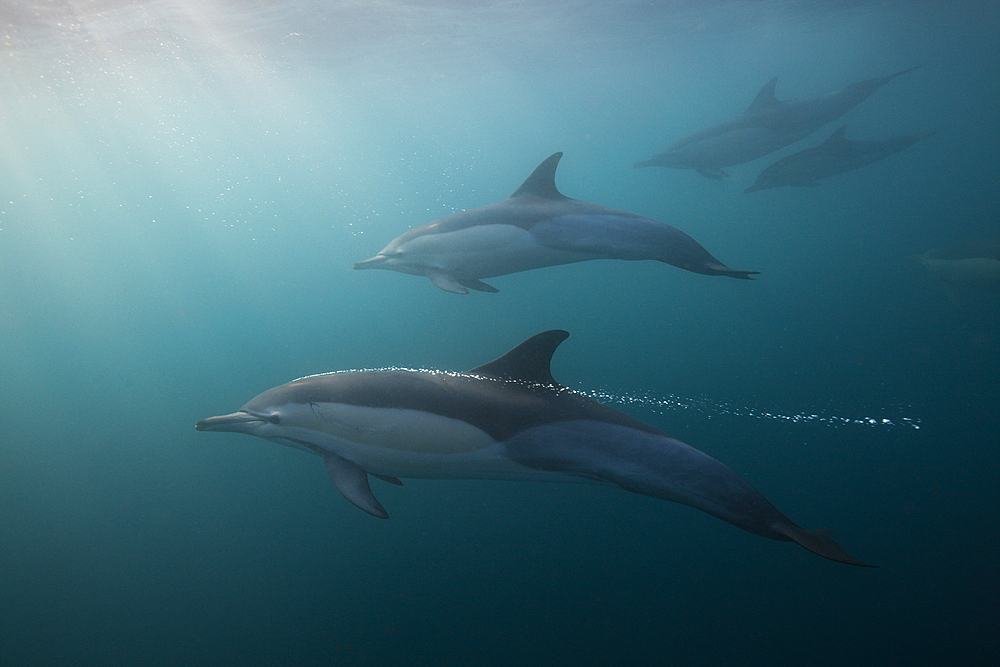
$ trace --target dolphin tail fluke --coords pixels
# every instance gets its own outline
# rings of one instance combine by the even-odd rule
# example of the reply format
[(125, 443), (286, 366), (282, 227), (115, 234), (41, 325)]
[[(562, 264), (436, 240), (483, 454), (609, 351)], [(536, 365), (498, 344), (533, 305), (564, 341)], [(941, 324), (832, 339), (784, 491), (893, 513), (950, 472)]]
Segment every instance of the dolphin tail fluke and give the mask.
[(633, 168), (641, 168), (653, 166), (657, 166), (660, 164), (656, 158), (652, 158), (646, 160), (640, 161), (633, 164)]
[(804, 529), (794, 524), (789, 524), (775, 527), (776, 530), (809, 551), (827, 559), (847, 564), (863, 567), (876, 567), (860, 561), (847, 554), (829, 535), (828, 531), (812, 531)]

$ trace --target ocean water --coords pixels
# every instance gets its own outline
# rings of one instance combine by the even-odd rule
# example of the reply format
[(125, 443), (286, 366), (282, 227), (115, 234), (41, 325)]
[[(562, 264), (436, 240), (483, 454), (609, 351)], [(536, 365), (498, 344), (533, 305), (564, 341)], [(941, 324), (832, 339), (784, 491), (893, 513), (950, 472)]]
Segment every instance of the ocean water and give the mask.
[[(996, 293), (966, 292), (958, 304), (914, 257), (934, 247), (996, 236), (999, 230), (1000, 9), (995, 2), (672, 1), (657, 2), (168, 0), (8, 1), (0, 9), (0, 659), (3, 665), (623, 665), (993, 665), (1000, 654), (1000, 453), (1000, 304)], [(195, 432), (196, 420), (233, 411), (264, 389), (319, 371), (390, 366), (462, 370), (490, 360), (531, 335), (555, 327), (572, 333), (553, 358), (554, 376), (728, 463), (801, 526), (831, 530), (844, 549), (877, 569), (852, 568), (743, 531), (692, 509), (607, 487), (519, 482), (406, 480), (402, 488), (371, 482), (392, 519), (378, 522), (343, 500), (315, 456), (246, 436)], [(507, 197), (540, 161), (564, 150), (556, 180), (565, 195), (637, 213), (681, 227), (730, 267), (761, 271), (753, 282), (698, 275), (654, 262), (588, 261), (490, 279), (499, 294), (448, 295), (420, 277), (351, 268), (410, 227)], [(809, 98), (918, 65), (845, 115), (849, 136), (864, 139), (936, 131), (902, 153), (813, 187), (742, 193), (766, 165), (825, 138), (835, 124), (774, 155), (734, 167), (721, 183), (683, 170), (630, 168), (678, 138), (741, 113), (764, 83), (777, 75), (779, 99)]]

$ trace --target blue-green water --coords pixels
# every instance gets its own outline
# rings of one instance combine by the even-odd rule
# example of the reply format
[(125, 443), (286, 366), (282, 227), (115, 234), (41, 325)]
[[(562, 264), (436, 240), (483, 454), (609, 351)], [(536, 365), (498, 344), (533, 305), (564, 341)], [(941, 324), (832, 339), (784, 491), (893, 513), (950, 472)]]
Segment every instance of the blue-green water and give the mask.
[[(0, 663), (14, 665), (395, 665), (400, 664), (987, 665), (1000, 653), (998, 450), (1000, 309), (995, 293), (969, 293), (958, 308), (914, 256), (934, 247), (998, 234), (1000, 119), (1000, 10), (994, 2), (396, 2), (14, 2), (0, 8)], [(571, 388), (602, 392), (621, 409), (721, 459), (804, 527), (832, 529), (845, 549), (879, 569), (851, 568), (745, 532), (688, 508), (602, 486), (408, 480), (403, 488), (372, 481), (392, 519), (378, 522), (343, 500), (315, 456), (244, 436), (196, 433), (197, 419), (234, 410), (262, 390), (303, 375), (337, 369), (400, 366), (463, 370), (493, 358), (533, 334), (554, 327), (572, 332), (555, 356), (553, 375)], [(565, 152), (556, 180), (563, 194), (660, 219), (687, 231), (730, 267), (761, 271), (755, 282), (706, 277), (652, 262), (587, 262), (491, 279), (500, 294), (451, 295), (414, 276), (351, 269), (409, 227), (509, 196), (536, 164), (558, 149)], [(833, 126), (784, 151), (735, 168), (721, 184), (689, 171), (630, 168), (681, 136), (740, 114), (766, 80), (777, 75), (779, 99), (808, 98), (920, 64), (847, 114), (848, 134), (860, 138), (937, 131), (901, 154), (810, 188), (742, 193), (773, 159), (821, 141)], [(843, 423), (870, 417), (895, 425)]]

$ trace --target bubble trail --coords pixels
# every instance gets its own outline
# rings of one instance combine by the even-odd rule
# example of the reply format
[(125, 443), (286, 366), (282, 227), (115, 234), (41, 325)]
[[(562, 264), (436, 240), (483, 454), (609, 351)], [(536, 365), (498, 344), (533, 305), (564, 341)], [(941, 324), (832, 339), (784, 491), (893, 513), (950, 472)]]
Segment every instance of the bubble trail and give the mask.
[[(849, 417), (822, 414), (818, 411), (801, 411), (794, 413), (771, 411), (739, 406), (705, 397), (688, 398), (670, 394), (660, 395), (630, 393), (624, 394), (608, 390), (572, 389), (562, 386), (539, 385), (549, 389), (555, 388), (561, 391), (574, 391), (602, 403), (641, 407), (656, 412), (690, 410), (705, 415), (707, 419), (722, 415), (794, 423), (818, 423), (834, 427), (853, 426), (873, 428), (886, 428), (905, 427), (920, 430), (921, 419), (912, 417)], [(330, 375), (371, 372), (408, 372), (457, 377), (469, 377), (470, 373), (401, 367), (382, 367), (374, 368), (333, 371), (317, 375)], [(483, 380), (533, 386), (534, 383), (520, 380), (504, 379), (482, 376)]]
[(670, 394), (654, 396), (647, 394), (623, 394), (607, 390), (577, 390), (596, 401), (608, 404), (631, 405), (653, 410), (661, 414), (665, 411), (693, 411), (703, 414), (708, 418), (721, 415), (800, 424), (815, 423), (836, 427), (898, 428), (903, 427), (919, 430), (921, 422), (920, 418), (904, 416), (890, 418), (886, 416), (871, 416), (853, 417), (825, 414), (813, 410), (792, 412), (760, 409), (737, 405), (704, 397), (690, 398)]

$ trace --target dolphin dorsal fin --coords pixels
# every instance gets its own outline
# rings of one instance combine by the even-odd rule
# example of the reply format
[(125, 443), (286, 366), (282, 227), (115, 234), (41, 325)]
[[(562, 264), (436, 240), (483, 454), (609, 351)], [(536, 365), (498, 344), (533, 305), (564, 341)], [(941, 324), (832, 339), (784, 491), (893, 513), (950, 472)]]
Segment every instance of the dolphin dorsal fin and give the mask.
[(777, 77), (774, 77), (764, 85), (745, 112), (757, 111), (765, 109), (779, 103), (775, 96)]
[(556, 168), (564, 153), (558, 151), (543, 161), (511, 196), (511, 198), (525, 196), (535, 196), (556, 199), (564, 199), (563, 195), (557, 190), (554, 179)]
[(540, 384), (557, 385), (551, 374), (550, 367), (551, 359), (557, 347), (569, 336), (568, 332), (561, 330), (550, 330), (531, 337), (497, 359), (472, 369), (468, 373), (497, 379), (521, 381)]
[(846, 124), (837, 128), (823, 143), (831, 145), (848, 142), (845, 135), (846, 128)]

